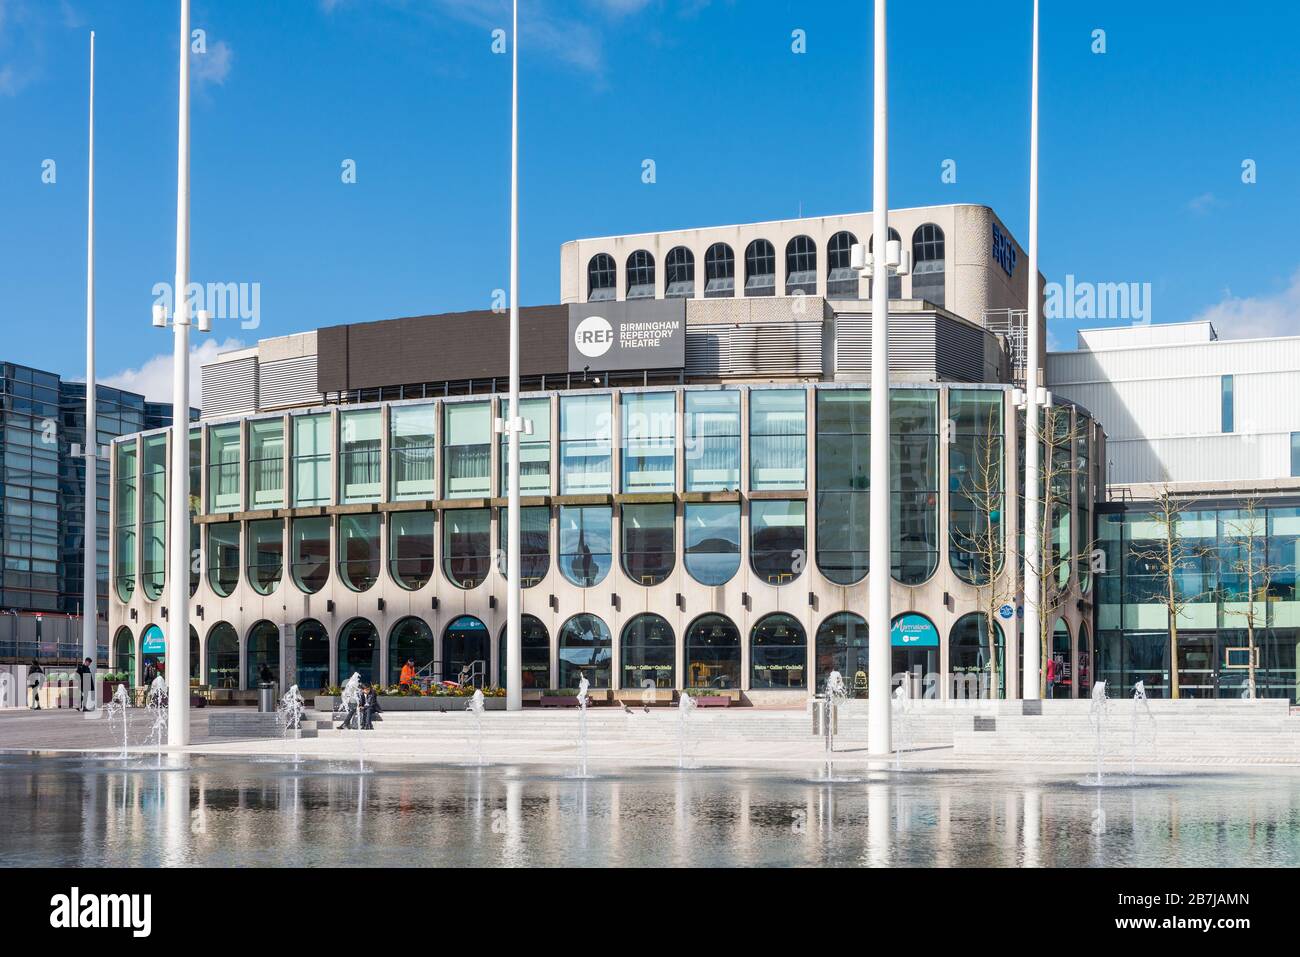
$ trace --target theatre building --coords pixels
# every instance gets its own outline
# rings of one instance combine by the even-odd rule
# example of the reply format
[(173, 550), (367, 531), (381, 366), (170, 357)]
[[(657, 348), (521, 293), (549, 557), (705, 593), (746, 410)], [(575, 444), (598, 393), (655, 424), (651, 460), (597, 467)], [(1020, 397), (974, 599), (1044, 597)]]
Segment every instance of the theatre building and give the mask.
[[(848, 268), (851, 245), (871, 233), (871, 214), (578, 241), (562, 247), (561, 303), (521, 309), (524, 435), (521, 444), (524, 697), (579, 682), (638, 698), (644, 689), (722, 688), (742, 703), (797, 701), (816, 692), (833, 668), (865, 695), (869, 640), (889, 641), (896, 678), (927, 697), (1017, 696), (1022, 592), (1017, 578), (1024, 423), (1016, 315), (1023, 315), (1029, 283), (1020, 247), (988, 208), (955, 206), (890, 213), (912, 271), (891, 281), (892, 546), (889, 569), (868, 567), (870, 404), (870, 281)], [(262, 341), (203, 368), (204, 418), (191, 428), (191, 671), (202, 685), (248, 689), (265, 663), (281, 682), (314, 690), (351, 675), (392, 683), (408, 657), (445, 679), (504, 685), (506, 441), (493, 425), (506, 411), (508, 316), (487, 310), (366, 322)], [(1057, 663), (1053, 695), (1087, 695), (1093, 667), (1093, 526), (1103, 482), (1104, 434), (1086, 409), (1058, 400), (1034, 431), (1045, 448), (1047, 640)], [(112, 447), (111, 626), (114, 666), (137, 674), (166, 660), (167, 430), (118, 439)], [(867, 635), (869, 575), (889, 574), (895, 624), (889, 636)]]

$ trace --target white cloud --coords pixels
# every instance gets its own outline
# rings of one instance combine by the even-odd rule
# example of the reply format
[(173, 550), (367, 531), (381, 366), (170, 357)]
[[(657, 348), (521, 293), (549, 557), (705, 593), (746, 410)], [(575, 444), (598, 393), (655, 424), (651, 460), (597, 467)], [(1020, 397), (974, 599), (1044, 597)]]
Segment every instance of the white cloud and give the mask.
[(222, 85), (229, 76), (233, 61), (233, 50), (226, 41), (218, 41), (209, 45), (204, 54), (191, 54), (192, 66), (196, 80), (201, 85)]
[(1224, 204), (1211, 192), (1206, 192), (1195, 197), (1188, 201), (1187, 208), (1192, 212), (1198, 214), (1203, 214)]
[[(152, 402), (172, 402), (172, 387), (173, 355), (169, 352), (153, 356), (138, 368), (125, 370), (105, 377), (99, 377), (99, 381), (106, 385), (142, 394)], [(199, 345), (191, 347), (190, 360), (190, 401), (192, 407), (201, 408), (201, 366), (215, 360), (220, 354), (244, 348), (244, 343), (236, 339), (229, 338), (219, 343), (214, 339), (206, 338)]]
[(1228, 289), (1220, 302), (1207, 308), (1194, 318), (1199, 321), (1210, 320), (1221, 337), (1235, 339), (1293, 335), (1300, 335), (1300, 270), (1296, 270), (1286, 288), (1273, 295), (1236, 297)]

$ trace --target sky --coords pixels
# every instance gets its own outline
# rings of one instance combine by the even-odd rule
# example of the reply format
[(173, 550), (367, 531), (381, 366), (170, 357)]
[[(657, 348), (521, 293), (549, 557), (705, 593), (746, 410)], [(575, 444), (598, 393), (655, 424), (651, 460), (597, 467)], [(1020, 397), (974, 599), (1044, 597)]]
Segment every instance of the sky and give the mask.
[[(509, 3), (502, 0), (192, 0), (192, 28), (204, 31), (192, 55), (192, 280), (242, 286), (249, 318), (223, 317), (197, 342), (195, 364), (258, 339), (350, 322), (489, 307), (508, 282), (510, 55), (494, 52), (494, 30), (509, 30)], [(871, 202), (871, 3), (866, 0), (524, 0), (521, 4), (521, 304), (559, 301), (559, 245), (573, 238), (868, 210)], [(1243, 6), (1205, 0), (1043, 0), (1040, 269), (1051, 283), (1136, 283), (1149, 291), (1149, 321), (1213, 320), (1223, 337), (1300, 334), (1300, 245), (1289, 239), (1300, 216), (1300, 72), (1293, 68), (1300, 4), (1273, 0)], [(0, 357), (75, 378), (84, 374), (88, 41), (96, 30), (96, 288), (99, 379), (169, 399), (171, 336), (149, 325), (156, 284), (171, 282), (175, 269), (178, 4), (173, 0), (0, 0)], [(894, 208), (952, 203), (987, 204), (1027, 244), (1031, 0), (893, 2), (890, 12), (890, 196)], [(1075, 329), (1118, 322), (1065, 316), (1049, 321), (1050, 346), (1073, 349)], [(654, 162), (654, 183), (643, 182), (646, 159)]]

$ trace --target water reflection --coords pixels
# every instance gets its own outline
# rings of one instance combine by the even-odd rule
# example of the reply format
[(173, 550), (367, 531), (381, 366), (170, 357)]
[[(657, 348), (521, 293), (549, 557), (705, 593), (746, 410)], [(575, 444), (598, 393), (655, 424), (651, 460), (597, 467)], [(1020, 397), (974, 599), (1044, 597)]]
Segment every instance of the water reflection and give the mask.
[(0, 864), (77, 866), (285, 865), (334, 866), (346, 863), (397, 865), (804, 866), (1294, 866), (1300, 862), (1300, 776), (1292, 774), (1167, 776), (1127, 789), (1082, 788), (1074, 778), (990, 773), (868, 771), (861, 783), (830, 786), (777, 770), (606, 772), (595, 780), (571, 780), (546, 769), (507, 767), (487, 769), (377, 767), (361, 776), (324, 761), (279, 765), (228, 759), (187, 758), (187, 764), (133, 770), (105, 760), (8, 756), (0, 758), (0, 821), (5, 822)]

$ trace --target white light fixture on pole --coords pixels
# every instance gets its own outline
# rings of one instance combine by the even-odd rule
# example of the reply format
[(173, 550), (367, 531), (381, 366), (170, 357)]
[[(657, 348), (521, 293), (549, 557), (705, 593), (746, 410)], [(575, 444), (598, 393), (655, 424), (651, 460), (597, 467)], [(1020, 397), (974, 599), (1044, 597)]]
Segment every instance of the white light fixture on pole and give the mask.
[(522, 708), (521, 605), (521, 530), (519, 457), (520, 451), (520, 434), (524, 427), (519, 409), (520, 370), (518, 199), (518, 0), (514, 1), (511, 37), (512, 69), (510, 240), (509, 414), (505, 425), (508, 438), (507, 567), (507, 618), (506, 665), (507, 711), (516, 711)]
[(1025, 394), (1026, 398), (1026, 441), (1024, 487), (1024, 606), (1022, 698), (1032, 700), (1040, 698), (1041, 565), (1039, 412), (1040, 395), (1039, 386), (1040, 310), (1038, 276), (1038, 164), (1039, 142), (1039, 0), (1034, 0), (1032, 53), (1030, 175), (1028, 275), (1028, 303)]
[[(86, 401), (84, 447), (84, 480), (82, 639), (82, 658), (90, 658), (92, 670), (98, 662), (97, 647), (98, 618), (97, 557), (98, 516), (97, 511), (97, 458), (99, 451), (96, 411), (95, 322), (95, 227), (94, 220), (95, 204), (94, 183), (95, 161), (95, 33), (90, 33), (90, 81), (89, 104), (87, 268), (86, 307)], [(95, 695), (83, 695), (83, 706), (90, 712), (95, 711)]]

